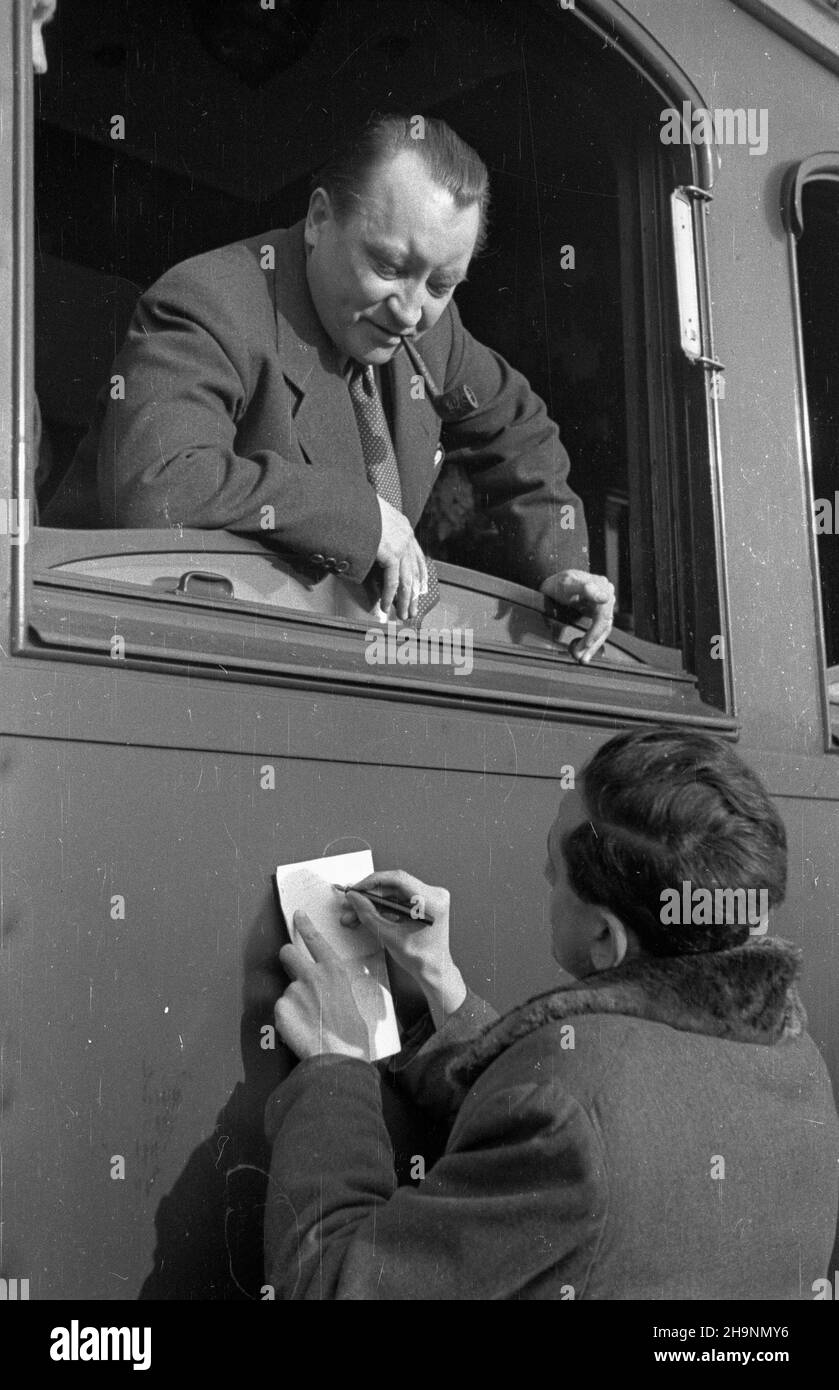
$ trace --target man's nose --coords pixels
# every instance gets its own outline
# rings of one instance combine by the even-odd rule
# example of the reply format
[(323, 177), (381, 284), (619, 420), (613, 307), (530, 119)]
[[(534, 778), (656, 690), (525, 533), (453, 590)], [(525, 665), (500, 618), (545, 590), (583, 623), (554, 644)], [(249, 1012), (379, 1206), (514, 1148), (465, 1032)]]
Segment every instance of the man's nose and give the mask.
[(389, 297), (388, 304), (389, 310), (401, 331), (416, 328), (422, 319), (423, 309), (423, 295), (419, 286), (412, 289), (407, 288)]

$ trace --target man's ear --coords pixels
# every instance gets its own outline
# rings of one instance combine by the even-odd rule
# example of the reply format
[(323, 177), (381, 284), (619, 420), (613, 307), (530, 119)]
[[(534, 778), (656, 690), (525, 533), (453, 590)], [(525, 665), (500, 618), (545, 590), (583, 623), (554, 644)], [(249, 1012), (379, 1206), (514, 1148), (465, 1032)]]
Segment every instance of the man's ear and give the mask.
[(316, 244), (323, 226), (332, 216), (332, 210), (329, 195), (323, 187), (316, 187), (310, 197), (305, 225), (304, 236), (306, 245), (312, 248)]
[(590, 947), (590, 957), (594, 971), (599, 971), (611, 969), (621, 964), (630, 952), (630, 937), (624, 924), (613, 912), (606, 908), (598, 908), (598, 929), (592, 939)]

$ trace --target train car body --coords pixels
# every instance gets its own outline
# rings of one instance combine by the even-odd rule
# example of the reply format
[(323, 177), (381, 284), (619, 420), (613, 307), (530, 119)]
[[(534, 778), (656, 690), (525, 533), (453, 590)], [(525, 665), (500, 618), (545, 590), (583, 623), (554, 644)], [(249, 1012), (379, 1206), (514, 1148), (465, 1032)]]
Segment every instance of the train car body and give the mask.
[[(275, 865), (370, 846), (379, 867), (398, 866), (452, 890), (457, 957), (475, 988), (502, 1008), (553, 983), (543, 872), (546, 834), (560, 798), (589, 754), (616, 730), (642, 723), (690, 724), (732, 739), (775, 796), (789, 833), (789, 891), (771, 929), (804, 949), (803, 993), (813, 1035), (838, 1078), (839, 763), (831, 734), (830, 536), (825, 521), (830, 476), (829, 341), (818, 314), (839, 292), (829, 233), (837, 230), (839, 20), (828, 5), (635, 0), (540, 3), (389, 5), (316, 6), (307, 45), (266, 78), (247, 50), (237, 57), (238, 109), (210, 84), (219, 35), (169, 33), (162, 5), (150, 27), (117, 4), (98, 34), (94, 5), (69, 5), (56, 21), (61, 80), (29, 72), (27, 5), (2, 8), (0, 307), (1, 594), (0, 867), (2, 1002), (1, 1276), (26, 1281), (31, 1299), (259, 1299), (264, 1293), (259, 1244), (266, 1164), (261, 1113), (278, 1071), (271, 1022), (282, 934), (271, 884)], [(35, 398), (56, 456), (77, 440), (85, 374), (103, 383), (133, 295), (173, 261), (299, 215), (300, 188), (334, 137), (344, 103), (380, 107), (395, 87), (402, 106), (442, 114), (487, 157), (498, 190), (492, 244), (463, 320), (535, 378), (559, 423), (591, 523), (593, 564), (616, 580), (623, 619), (599, 663), (581, 669), (566, 652), (573, 622), (528, 590), (442, 550), (443, 607), (436, 626), (470, 633), (470, 660), (373, 656), (363, 593), (334, 576), (315, 586), (252, 538), (208, 531), (110, 531), (36, 524)]]

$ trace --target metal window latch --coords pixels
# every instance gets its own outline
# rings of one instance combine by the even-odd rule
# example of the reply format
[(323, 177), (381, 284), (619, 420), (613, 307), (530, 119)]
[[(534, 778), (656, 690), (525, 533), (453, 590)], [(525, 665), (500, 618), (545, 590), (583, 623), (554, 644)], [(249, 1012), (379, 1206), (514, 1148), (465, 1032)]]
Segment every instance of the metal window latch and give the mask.
[(684, 194), (698, 201), (712, 201), (714, 196), (711, 191), (696, 185), (681, 185), (676, 191)]

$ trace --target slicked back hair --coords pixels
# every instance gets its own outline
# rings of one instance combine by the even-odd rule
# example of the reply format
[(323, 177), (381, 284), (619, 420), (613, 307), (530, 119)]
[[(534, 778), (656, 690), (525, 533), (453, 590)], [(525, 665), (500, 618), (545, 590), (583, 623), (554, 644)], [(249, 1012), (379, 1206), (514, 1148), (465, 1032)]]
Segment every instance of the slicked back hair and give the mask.
[(619, 734), (598, 750), (581, 772), (582, 792), (590, 820), (566, 834), (561, 845), (573, 890), (582, 901), (610, 908), (637, 936), (643, 950), (656, 956), (670, 956), (725, 949), (743, 943), (749, 936), (749, 923), (726, 922), (662, 924), (662, 892), (690, 883), (692, 888), (766, 890), (769, 907), (782, 903), (786, 888), (787, 848), (784, 824), (759, 779), (725, 742), (702, 732), (657, 730)]
[(479, 209), (479, 226), (474, 253), (480, 252), (485, 242), (489, 199), (489, 178), (487, 168), (477, 153), (440, 118), (374, 113), (364, 126), (349, 138), (315, 174), (311, 188), (325, 187), (339, 221), (344, 221), (357, 211), (373, 172), (400, 153), (409, 152), (418, 155), (435, 184), (448, 191), (459, 210), (477, 204)]

